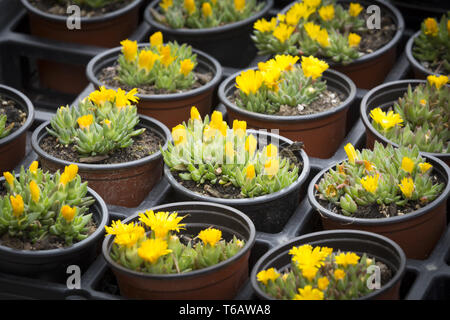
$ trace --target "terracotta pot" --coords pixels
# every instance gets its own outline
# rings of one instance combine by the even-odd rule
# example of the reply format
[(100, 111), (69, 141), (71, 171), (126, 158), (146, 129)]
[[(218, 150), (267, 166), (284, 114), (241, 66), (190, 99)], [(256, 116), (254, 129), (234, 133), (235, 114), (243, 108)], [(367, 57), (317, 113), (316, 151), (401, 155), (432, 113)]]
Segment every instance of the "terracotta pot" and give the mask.
[[(27, 0), (20, 0), (28, 13), (31, 34), (35, 36), (58, 41), (103, 47), (109, 48), (117, 45), (123, 40), (130, 36), (137, 26), (139, 19), (139, 10), (143, 0), (136, 0), (121, 9), (96, 17), (84, 17), (80, 18), (81, 29), (76, 29), (70, 30), (67, 26), (67, 17), (48, 13), (38, 9)], [(84, 66), (61, 63), (43, 59), (38, 61), (38, 70), (40, 77), (40, 81), (42, 86), (65, 93), (78, 94), (87, 86), (88, 82), (85, 75)]]
[(441, 194), (431, 203), (419, 209), (405, 215), (386, 218), (374, 219), (354, 218), (335, 213), (320, 204), (316, 198), (316, 193), (315, 184), (318, 184), (323, 175), (332, 168), (335, 168), (336, 164), (328, 167), (323, 170), (313, 178), (308, 188), (308, 200), (314, 209), (319, 213), (325, 230), (336, 229), (353, 229), (367, 231), (377, 233), (387, 237), (396, 242), (404, 251), (407, 257), (413, 259), (423, 259), (427, 258), (442, 235), (446, 228), (446, 211), (447, 205), (446, 200), (450, 193), (450, 169), (443, 161), (431, 156), (424, 156), (427, 162), (433, 165), (433, 170), (443, 180), (446, 185)]
[[(418, 80), (400, 80), (387, 83), (376, 87), (371, 90), (362, 98), (360, 112), (361, 118), (366, 128), (366, 148), (373, 149), (375, 141), (377, 141), (385, 145), (390, 144), (397, 147), (399, 145), (389, 140), (385, 137), (372, 126), (371, 119), (369, 115), (372, 109), (379, 107), (386, 109), (393, 106), (396, 101), (406, 93), (409, 85), (414, 89), (417, 85), (426, 83), (426, 81)], [(442, 153), (420, 152), (426, 156), (433, 156), (443, 161), (448, 165), (450, 165), (450, 153)]]
[[(92, 219), (96, 223), (97, 229), (89, 237), (66, 248), (61, 248), (45, 250), (38, 250), (34, 251), (28, 250), (19, 250), (0, 245), (0, 272), (11, 275), (34, 278), (47, 281), (65, 283), (70, 274), (66, 273), (69, 265), (76, 265), (80, 267), (82, 274), (86, 271), (92, 262), (96, 259), (104, 232), (104, 228), (109, 219), (109, 214), (106, 205), (100, 196), (92, 189), (88, 188), (87, 196), (93, 197), (96, 202), (89, 207), (89, 213), (92, 213)], [(4, 184), (4, 177), (0, 178), (0, 184)], [(19, 179), (19, 174), (15, 176)]]
[(295, 238), (271, 250), (261, 257), (252, 270), (251, 277), (251, 284), (258, 297), (265, 300), (274, 300), (272, 296), (267, 295), (260, 287), (256, 276), (259, 272), (273, 267), (278, 270), (282, 270), (290, 266), (292, 256), (288, 254), (289, 250), (294, 246), (309, 244), (313, 246), (323, 246), (332, 248), (336, 251), (351, 251), (361, 255), (365, 253), (388, 266), (393, 272), (393, 277), (379, 289), (359, 299), (360, 300), (399, 300), (399, 294), (400, 284), (405, 272), (406, 262), (405, 254), (397, 244), (385, 237), (372, 233), (361, 231), (347, 231), (338, 230), (334, 231), (324, 231), (312, 233)]
[(13, 88), (4, 85), (0, 85), (0, 95), (3, 97), (14, 101), (20, 109), (27, 113), (27, 118), (24, 124), (19, 129), (0, 140), (0, 173), (13, 170), (21, 161), (25, 157), (26, 147), (27, 131), (33, 123), (35, 115), (33, 104), (25, 95)]
[[(238, 239), (245, 239), (245, 245), (236, 255), (227, 260), (206, 268), (180, 274), (170, 274), (158, 275), (132, 271), (118, 264), (109, 257), (114, 238), (110, 235), (106, 237), (103, 243), (103, 256), (117, 278), (121, 294), (127, 298), (140, 299), (179, 300), (198, 300), (215, 299), (226, 300), (234, 298), (241, 286), (248, 278), (248, 261), (255, 239), (255, 229), (252, 223), (244, 214), (237, 210), (220, 204), (200, 202), (182, 202), (163, 205), (150, 209), (156, 212), (161, 211), (178, 212), (178, 216), (185, 216), (182, 223), (186, 223), (186, 230), (181, 230), (181, 233), (196, 234), (200, 231), (211, 226), (221, 230), (223, 238), (229, 242), (235, 234)], [(138, 220), (138, 214), (124, 220), (124, 223)]]
[[(115, 164), (91, 164), (77, 163), (82, 180), (88, 182), (88, 186), (97, 192), (104, 200), (108, 204), (129, 207), (137, 207), (146, 197), (151, 190), (159, 181), (162, 176), (162, 153), (158, 151), (151, 155), (135, 161)], [(49, 120), (38, 127), (33, 133), (31, 142), (33, 150), (38, 154), (40, 164), (43, 169), (52, 172), (59, 170), (61, 173), (70, 162), (56, 158), (44, 151), (40, 146), (42, 139), (48, 135), (46, 128), (51, 126)], [(160, 122), (151, 118), (141, 115), (138, 127), (143, 127), (157, 134), (163, 141), (162, 149), (165, 149), (171, 136), (169, 130)]]
[(176, 41), (179, 43), (187, 43), (199, 50), (206, 52), (218, 60), (222, 66), (242, 68), (250, 64), (258, 52), (250, 37), (252, 33), (254, 22), (266, 16), (273, 5), (273, 0), (263, 0), (267, 4), (257, 14), (241, 21), (236, 22), (217, 27), (198, 29), (190, 29), (186, 28), (174, 29), (155, 20), (149, 9), (158, 9), (160, 0), (154, 0), (145, 10), (144, 15), (145, 21), (155, 29), (161, 31), (166, 39), (170, 41)]
[[(376, 5), (392, 19), (397, 26), (397, 30), (392, 39), (386, 44), (372, 53), (367, 54), (346, 65), (329, 62), (330, 68), (343, 73), (353, 80), (357, 87), (363, 89), (370, 89), (383, 82), (395, 63), (396, 59), (396, 51), (404, 30), (404, 20), (399, 10), (392, 5), (385, 1), (378, 0), (368, 1), (356, 1), (366, 7), (370, 5)], [(338, 3), (345, 3), (356, 2), (351, 0), (339, 0)], [(292, 4), (282, 10), (281, 13), (286, 13), (292, 5)]]
[(228, 121), (231, 123), (236, 119), (246, 121), (249, 128), (260, 129), (278, 129), (280, 135), (285, 137), (294, 141), (302, 141), (309, 156), (321, 158), (330, 158), (335, 152), (345, 137), (346, 131), (347, 111), (355, 99), (356, 95), (356, 89), (355, 85), (347, 76), (333, 70), (326, 70), (323, 75), (323, 79), (326, 80), (328, 88), (345, 96), (345, 100), (338, 106), (330, 110), (311, 115), (291, 116), (281, 116), (264, 114), (246, 110), (239, 107), (227, 98), (234, 95), (236, 88), (235, 78), (242, 72), (240, 71), (230, 76), (220, 85), (218, 93), (220, 101), (224, 104), (227, 110)]
[[(212, 104), (213, 95), (222, 77), (222, 68), (218, 62), (210, 56), (200, 51), (193, 49), (193, 53), (197, 54), (197, 60), (198, 64), (195, 70), (201, 72), (211, 72), (214, 76), (208, 83), (198, 88), (186, 92), (178, 93), (149, 95), (139, 94), (135, 95), (140, 98), (137, 106), (139, 113), (152, 117), (160, 121), (170, 128), (174, 127), (190, 118), (190, 110), (192, 106), (196, 106), (202, 117), (210, 113)], [(87, 77), (94, 85), (97, 89), (104, 85), (107, 88), (112, 88), (100, 82), (97, 77), (98, 73), (104, 68), (115, 64), (121, 52), (121, 47), (117, 47), (95, 56), (88, 64), (86, 70)], [(143, 48), (148, 46), (148, 44), (139, 44), (139, 48)]]
[[(226, 199), (203, 195), (190, 190), (179, 183), (173, 175), (167, 165), (164, 166), (164, 174), (172, 188), (174, 192), (173, 196), (178, 201), (203, 201), (222, 204), (235, 208), (245, 213), (252, 221), (258, 231), (270, 233), (276, 233), (282, 230), (298, 206), (303, 186), (309, 174), (310, 168), (309, 158), (304, 150), (300, 152), (296, 152), (297, 158), (303, 162), (303, 167), (296, 181), (289, 186), (277, 192), (270, 194), (252, 198), (236, 199)], [(292, 143), (292, 141), (284, 137), (269, 133), (259, 132), (252, 130), (247, 130), (247, 134), (252, 134), (258, 139), (259, 149), (269, 143), (279, 143), (279, 149), (286, 147)]]

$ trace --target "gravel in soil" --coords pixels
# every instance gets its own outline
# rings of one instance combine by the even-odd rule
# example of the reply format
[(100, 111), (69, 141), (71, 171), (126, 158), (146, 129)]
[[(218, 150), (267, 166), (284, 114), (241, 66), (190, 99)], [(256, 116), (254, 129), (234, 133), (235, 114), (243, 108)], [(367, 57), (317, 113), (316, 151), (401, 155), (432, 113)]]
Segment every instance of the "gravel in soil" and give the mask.
[(10, 133), (11, 134), (17, 130), (26, 122), (27, 118), (27, 114), (15, 101), (5, 98), (0, 95), (0, 115), (7, 115), (6, 127), (13, 125), (13, 127)]

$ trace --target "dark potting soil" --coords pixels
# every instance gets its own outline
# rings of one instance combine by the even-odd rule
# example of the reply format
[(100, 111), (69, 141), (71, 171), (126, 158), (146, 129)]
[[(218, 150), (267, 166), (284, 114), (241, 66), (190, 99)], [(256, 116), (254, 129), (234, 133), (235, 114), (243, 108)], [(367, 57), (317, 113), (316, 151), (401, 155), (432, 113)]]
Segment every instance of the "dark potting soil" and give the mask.
[[(75, 1), (71, 0), (58, 1), (54, 0), (29, 0), (30, 4), (42, 11), (47, 13), (52, 14), (63, 16), (68, 16), (73, 14), (72, 12), (68, 15), (67, 10), (68, 6), (73, 5), (77, 5)], [(120, 9), (131, 3), (136, 0), (120, 0), (112, 2), (101, 8), (92, 8), (88, 6), (84, 5), (79, 5), (80, 9), (80, 16), (88, 18), (93, 17), (101, 16), (106, 14)]]
[(145, 130), (141, 135), (132, 138), (134, 142), (131, 146), (113, 151), (112, 153), (104, 156), (90, 157), (81, 157), (73, 144), (67, 146), (60, 144), (54, 136), (48, 135), (41, 140), (40, 146), (45, 152), (59, 159), (75, 163), (115, 164), (118, 163), (123, 163), (138, 160), (159, 151), (159, 147), (163, 141), (157, 134), (149, 130)]
[(6, 127), (12, 126), (12, 129), (9, 134), (11, 134), (17, 130), (26, 122), (27, 118), (27, 114), (15, 101), (5, 98), (0, 95), (0, 115), (7, 115)]
[[(163, 94), (178, 93), (187, 92), (200, 87), (204, 85), (209, 82), (213, 78), (213, 74), (209, 72), (205, 73), (197, 72), (194, 71), (195, 83), (191, 88), (187, 89), (180, 89), (175, 91), (170, 91), (163, 89), (158, 89), (153, 85), (141, 85), (137, 88), (139, 94), (146, 95), (154, 95)], [(115, 64), (104, 68), (97, 74), (97, 76), (101, 83), (113, 88), (121, 88), (127, 91), (131, 91), (134, 87), (121, 83), (118, 76), (119, 72), (119, 64)]]

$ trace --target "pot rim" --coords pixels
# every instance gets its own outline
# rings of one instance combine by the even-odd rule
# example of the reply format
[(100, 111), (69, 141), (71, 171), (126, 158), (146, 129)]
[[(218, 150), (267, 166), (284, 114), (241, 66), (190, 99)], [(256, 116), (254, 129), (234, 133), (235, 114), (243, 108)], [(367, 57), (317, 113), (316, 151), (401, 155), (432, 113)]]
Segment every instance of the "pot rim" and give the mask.
[[(413, 85), (414, 87), (420, 84), (428, 82), (425, 80), (411, 79), (402, 80), (394, 81), (382, 84), (373, 88), (365, 95), (361, 101), (360, 108), (360, 115), (363, 123), (367, 130), (377, 138), (387, 144), (390, 144), (397, 148), (400, 146), (398, 144), (386, 138), (373, 127), (369, 119), (368, 114), (370, 112), (368, 104), (369, 100), (375, 95), (379, 93), (383, 93), (391, 87), (399, 85), (404, 85), (406, 91), (409, 84)], [(421, 154), (427, 156), (431, 156), (439, 158), (450, 158), (450, 153), (446, 153), (428, 152), (420, 151)]]
[[(169, 167), (164, 163), (164, 174), (172, 188), (184, 194), (189, 194), (189, 198), (195, 198), (195, 201), (201, 201), (218, 203), (229, 206), (250, 206), (275, 200), (288, 194), (301, 186), (305, 182), (308, 177), (310, 169), (310, 165), (309, 158), (303, 148), (300, 152), (303, 163), (302, 171), (296, 181), (287, 187), (283, 188), (283, 189), (273, 193), (252, 198), (234, 199), (215, 198), (210, 196), (202, 195), (190, 190), (179, 183), (173, 176)], [(263, 134), (268, 136), (277, 138), (289, 144), (294, 143), (291, 140), (282, 136), (267, 132), (264, 132)], [(246, 133), (255, 133), (262, 134), (256, 130), (248, 129)]]
[(16, 103), (22, 106), (27, 112), (27, 118), (25, 122), (22, 126), (12, 133), (5, 137), (0, 140), (0, 146), (6, 145), (14, 140), (20, 136), (26, 131), (28, 130), (34, 121), (35, 115), (35, 110), (33, 104), (27, 96), (21, 92), (11, 87), (4, 85), (0, 84), (0, 95), (6, 92), (7, 95), (12, 95), (16, 97), (9, 98)]
[(266, 261), (266, 259), (278, 251), (283, 250), (287, 253), (286, 248), (290, 248), (296, 242), (306, 239), (311, 239), (311, 241), (319, 241), (324, 238), (327, 240), (333, 238), (329, 236), (336, 235), (342, 237), (348, 235), (346, 239), (352, 239), (358, 241), (359, 239), (353, 236), (360, 235), (377, 242), (377, 243), (387, 245), (393, 247), (400, 260), (400, 265), (395, 275), (382, 287), (378, 290), (357, 299), (358, 300), (365, 300), (377, 297), (393, 287), (396, 283), (400, 281), (404, 274), (406, 269), (406, 257), (402, 249), (398, 244), (386, 237), (375, 233), (359, 230), (326, 230), (324, 231), (320, 231), (299, 236), (288, 241), (271, 249), (259, 258), (252, 270), (250, 277), (252, 286), (255, 291), (259, 296), (269, 300), (274, 300), (274, 298), (268, 295), (260, 289), (256, 279), (257, 272), (259, 272), (261, 267)]
[[(358, 58), (347, 64), (338, 63), (331, 61), (327, 63), (331, 66), (329, 67), (340, 66), (349, 67), (368, 62), (377, 58), (396, 46), (401, 39), (405, 28), (405, 23), (402, 15), (398, 9), (393, 5), (385, 1), (381, 0), (374, 0), (370, 1), (364, 0), (358, 0), (357, 2), (361, 4), (375, 4), (381, 7), (390, 12), (393, 17), (393, 21), (397, 28), (393, 38), (387, 43), (373, 52), (362, 56)], [(279, 13), (286, 13), (289, 9), (296, 1), (282, 9)], [(340, 0), (337, 2), (343, 2), (348, 3), (352, 0)]]
[[(49, 160), (63, 166), (67, 166), (74, 163), (83, 171), (110, 171), (122, 169), (139, 166), (153, 161), (163, 157), (160, 150), (150, 155), (140, 159), (122, 163), (110, 164), (89, 164), (66, 161), (55, 157), (49, 154), (42, 149), (39, 144), (40, 140), (45, 136), (48, 135), (48, 132), (44, 132), (41, 137), (39, 137), (40, 133), (48, 126), (50, 125), (50, 121), (46, 121), (36, 128), (32, 134), (31, 141), (31, 145), (34, 151), (41, 157)], [(167, 127), (157, 120), (144, 115), (139, 114), (140, 124), (141, 124), (143, 120), (148, 123), (153, 124), (160, 128), (164, 135), (163, 139), (165, 140), (162, 149), (166, 149), (171, 136), (170, 132)]]
[[(185, 92), (164, 94), (135, 94), (139, 99), (145, 101), (162, 101), (179, 100), (184, 99), (198, 95), (213, 89), (218, 84), (222, 77), (223, 70), (222, 67), (217, 60), (210, 55), (202, 51), (192, 48), (192, 52), (196, 54), (199, 61), (212, 65), (215, 69), (214, 77), (207, 83), (198, 88), (193, 89)], [(101, 61), (116, 54), (118, 56), (121, 51), (121, 47), (114, 47), (116, 48), (109, 49), (98, 54), (91, 59), (87, 65), (86, 70), (86, 75), (90, 82), (94, 84), (94, 86), (99, 87), (104, 86), (109, 89), (118, 89), (101, 83), (94, 72), (94, 67)], [(150, 44), (143, 43), (139, 43), (138, 48), (148, 47)]]
[[(72, 254), (83, 249), (95, 240), (100, 238), (104, 231), (104, 228), (107, 223), (109, 219), (109, 212), (105, 202), (94, 190), (88, 187), (87, 189), (88, 191), (87, 195), (93, 197), (95, 201), (99, 208), (98, 212), (100, 216), (100, 220), (96, 230), (90, 235), (85, 239), (78, 242), (74, 244), (69, 247), (63, 248), (59, 248), (43, 250), (34, 250), (36, 251), (20, 249), (22, 250), (10, 248), (0, 244), (0, 251), (2, 254), (6, 254), (10, 256), (15, 256), (20, 255), (27, 258), (44, 258), (49, 256), (54, 257)], [(4, 177), (0, 177), (0, 183), (4, 183), (5, 179)], [(21, 174), (16, 174), (15, 177), (18, 178)], [(95, 204), (94, 204), (88, 208), (92, 208)]]
[[(81, 23), (88, 24), (100, 23), (105, 21), (114, 19), (123, 15), (141, 5), (143, 0), (135, 0), (127, 5), (119, 9), (105, 14), (100, 16), (92, 17), (81, 17), (80, 19)], [(48, 20), (65, 24), (68, 16), (64, 16), (48, 13), (39, 9), (35, 7), (27, 0), (21, 0), (23, 6), (30, 12), (47, 20)]]
[(357, 91), (354, 82), (347, 76), (342, 73), (335, 70), (329, 69), (324, 72), (323, 76), (325, 80), (329, 79), (331, 75), (335, 76), (341, 80), (349, 89), (349, 93), (344, 101), (339, 105), (331, 109), (314, 114), (304, 115), (288, 116), (272, 115), (250, 111), (245, 109), (239, 108), (236, 104), (231, 102), (226, 95), (226, 87), (229, 86), (232, 81), (235, 81), (236, 77), (242, 72), (248, 70), (255, 70), (259, 67), (252, 67), (237, 72), (231, 75), (220, 84), (218, 91), (218, 95), (221, 102), (228, 108), (232, 109), (233, 111), (246, 117), (268, 122), (279, 122), (283, 123), (304, 122), (325, 118), (338, 113), (347, 108), (348, 108), (355, 99)]
[[(219, 269), (222, 269), (232, 264), (240, 259), (248, 253), (252, 248), (255, 242), (256, 236), (256, 230), (252, 221), (243, 213), (237, 209), (225, 205), (214, 203), (195, 201), (189, 201), (185, 202), (177, 202), (155, 206), (148, 209), (154, 211), (164, 209), (168, 206), (172, 206), (176, 205), (181, 206), (187, 206), (194, 205), (208, 209), (212, 207), (227, 209), (229, 213), (232, 212), (234, 216), (237, 216), (243, 220), (248, 228), (250, 234), (243, 248), (236, 254), (230, 258), (215, 265), (181, 274), (153, 274), (135, 271), (129, 269), (118, 264), (117, 262), (113, 261), (109, 254), (111, 250), (113, 235), (107, 235), (103, 241), (102, 248), (102, 254), (108, 265), (120, 272), (130, 276), (139, 277), (156, 280), (171, 280), (186, 279), (201, 276), (201, 275), (214, 272)], [(139, 213), (137, 212), (121, 222), (126, 223), (134, 220), (138, 217)]]
[(401, 216), (397, 216), (378, 219), (360, 218), (349, 217), (336, 213), (335, 213), (319, 204), (315, 196), (315, 185), (323, 176), (327, 171), (343, 161), (336, 162), (322, 170), (312, 179), (308, 187), (307, 196), (309, 202), (315, 211), (316, 210), (323, 217), (340, 223), (356, 225), (357, 226), (372, 226), (372, 227), (398, 224), (415, 219), (426, 214), (446, 201), (450, 193), (450, 168), (441, 160), (433, 156), (423, 155), (435, 168), (439, 168), (439, 175), (444, 176), (447, 180), (446, 185), (440, 195), (430, 203), (423, 207), (407, 214)]
[(263, 0), (267, 4), (259, 12), (254, 15), (242, 20), (217, 27), (204, 28), (198, 29), (182, 28), (174, 29), (156, 21), (150, 12), (150, 8), (154, 8), (161, 0), (154, 0), (145, 8), (144, 15), (144, 19), (150, 26), (160, 30), (164, 33), (173, 35), (194, 36), (200, 37), (206, 35), (215, 35), (229, 31), (235, 30), (252, 23), (257, 20), (265, 16), (272, 7), (274, 0)]

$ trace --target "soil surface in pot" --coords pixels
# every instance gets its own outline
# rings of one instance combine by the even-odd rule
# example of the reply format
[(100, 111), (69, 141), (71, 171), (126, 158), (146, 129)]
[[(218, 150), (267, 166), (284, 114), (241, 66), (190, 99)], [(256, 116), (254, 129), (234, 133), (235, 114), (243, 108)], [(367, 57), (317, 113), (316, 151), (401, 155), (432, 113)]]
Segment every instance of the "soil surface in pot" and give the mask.
[(52, 156), (59, 159), (75, 163), (110, 164), (123, 163), (138, 160), (148, 156), (158, 151), (163, 142), (162, 138), (150, 130), (146, 130), (142, 134), (132, 138), (134, 142), (132, 145), (126, 148), (115, 150), (110, 154), (102, 156), (88, 157), (84, 157), (79, 155), (74, 143), (67, 146), (60, 144), (54, 136), (48, 135), (41, 140), (40, 147), (46, 152)]
[[(63, 16), (67, 16), (73, 13), (68, 14), (67, 11), (68, 6), (73, 5), (73, 1), (67, 0), (62, 4), (63, 1), (49, 0), (29, 0), (29, 3), (38, 9), (44, 12), (51, 14)], [(91, 17), (101, 16), (106, 14), (120, 9), (135, 1), (136, 0), (123, 0), (112, 2), (101, 8), (92, 8), (88, 6), (84, 5), (80, 5), (80, 16), (88, 18)]]
[(13, 125), (13, 127), (9, 134), (11, 134), (17, 130), (26, 122), (27, 118), (27, 113), (13, 100), (8, 99), (0, 95), (0, 115), (7, 115), (6, 127)]
[[(212, 79), (214, 75), (210, 72), (203, 73), (194, 71), (195, 83), (191, 88), (187, 89), (182, 89), (174, 91), (170, 91), (163, 89), (158, 89), (153, 85), (142, 85), (137, 88), (139, 94), (147, 95), (169, 94), (187, 92), (197, 88), (201, 87), (206, 84)], [(120, 82), (118, 77), (120, 65), (116, 63), (116, 64), (104, 68), (97, 74), (97, 78), (99, 79), (101, 83), (114, 88), (120, 88), (130, 92), (134, 87), (124, 84)]]
[[(178, 175), (184, 172), (172, 171), (174, 178), (183, 186), (188, 189), (192, 191), (200, 194), (206, 196), (225, 199), (241, 199), (245, 198), (241, 193), (241, 189), (232, 185), (231, 181), (223, 185), (218, 183), (212, 184), (208, 181), (202, 184), (198, 184), (194, 181), (190, 180), (184, 180)], [(299, 176), (302, 170), (303, 164), (293, 152), (298, 151), (304, 146), (301, 142), (296, 142), (289, 146), (280, 150), (280, 154), (281, 158), (288, 158), (291, 162), (291, 163), (299, 168)]]

